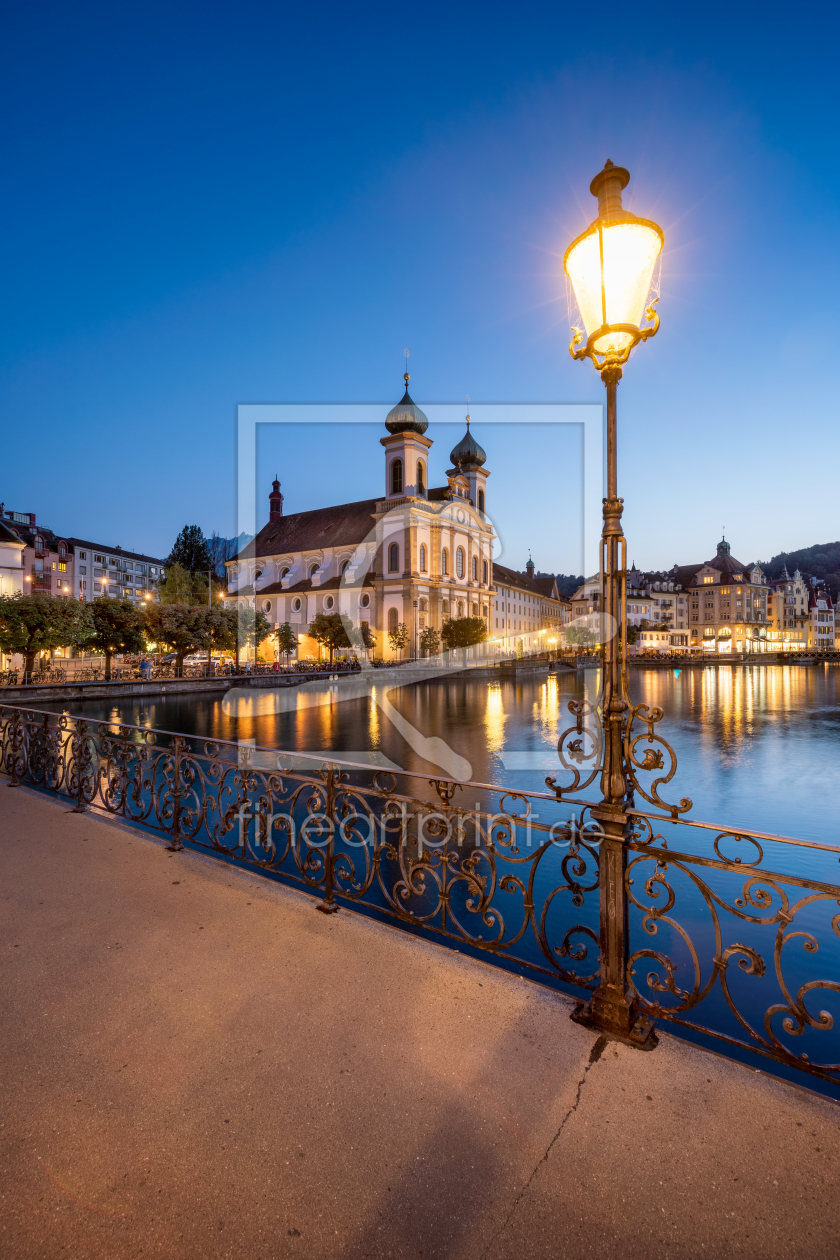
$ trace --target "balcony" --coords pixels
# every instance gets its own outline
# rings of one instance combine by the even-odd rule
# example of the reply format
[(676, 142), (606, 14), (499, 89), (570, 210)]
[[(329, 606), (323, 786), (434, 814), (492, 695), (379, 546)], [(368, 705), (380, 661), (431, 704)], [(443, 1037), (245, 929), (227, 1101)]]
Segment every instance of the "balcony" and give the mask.
[(40, 573), (32, 572), (31, 588), (33, 592), (38, 591), (42, 592), (47, 591), (51, 591), (52, 585), (52, 576), (50, 572)]

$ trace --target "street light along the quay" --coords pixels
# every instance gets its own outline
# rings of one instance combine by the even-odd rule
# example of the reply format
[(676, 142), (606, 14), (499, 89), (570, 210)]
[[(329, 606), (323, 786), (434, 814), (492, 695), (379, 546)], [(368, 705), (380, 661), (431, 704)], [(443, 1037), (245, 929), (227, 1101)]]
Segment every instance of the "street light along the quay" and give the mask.
[[(600, 734), (583, 723), (592, 710), (587, 701), (568, 705), (578, 721), (560, 736), (558, 748), (563, 769), (572, 771), (572, 782), (560, 788), (553, 777), (547, 780), (560, 798), (572, 791), (581, 792), (600, 772), (601, 800), (590, 812), (600, 829), (599, 870), (601, 934), (600, 982), (591, 999), (573, 1018), (638, 1044), (645, 1041), (653, 1024), (647, 1019), (637, 1025), (635, 1004), (627, 983), (628, 943), (627, 898), (624, 890), (627, 862), (628, 809), (634, 806), (634, 790), (675, 817), (691, 807), (689, 799), (672, 806), (660, 799), (657, 788), (671, 779), (677, 763), (672, 748), (653, 732), (662, 712), (631, 704), (626, 689), (626, 542), (621, 523), (623, 504), (617, 493), (616, 388), (634, 346), (656, 334), (660, 323), (650, 287), (665, 238), (660, 226), (623, 209), (621, 195), (630, 178), (628, 171), (608, 161), (589, 189), (598, 200), (598, 216), (567, 248), (563, 261), (581, 317), (572, 323), (571, 356), (576, 359), (591, 359), (607, 390), (607, 492), (604, 498), (600, 564), (601, 585), (599, 646), (603, 652)], [(638, 716), (647, 724), (646, 743), (666, 748), (671, 760), (670, 773), (661, 752), (652, 747), (637, 761), (632, 721)], [(639, 782), (636, 770), (660, 770), (663, 774), (648, 789)], [(592, 740), (592, 753), (583, 752), (582, 734)]]
[[(572, 356), (577, 359), (591, 358), (596, 368), (619, 367), (626, 362), (633, 347), (656, 333), (660, 319), (655, 310), (656, 296), (650, 300), (650, 288), (656, 263), (664, 244), (664, 232), (654, 221), (637, 217), (623, 208), (621, 195), (629, 180), (629, 172), (608, 160), (604, 168), (591, 182), (590, 191), (598, 200), (598, 216), (586, 230), (571, 243), (564, 256), (564, 269), (571, 282), (587, 339), (582, 347), (584, 332), (573, 325)], [(643, 326), (643, 314), (653, 323)]]

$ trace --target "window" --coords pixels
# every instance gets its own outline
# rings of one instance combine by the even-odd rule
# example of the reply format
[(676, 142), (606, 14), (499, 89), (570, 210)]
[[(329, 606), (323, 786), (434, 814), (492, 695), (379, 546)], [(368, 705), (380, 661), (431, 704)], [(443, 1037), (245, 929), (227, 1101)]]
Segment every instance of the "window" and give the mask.
[(425, 472), (423, 463), (420, 461), (417, 466), (417, 490), (418, 494), (425, 494)]
[(478, 581), (478, 558), (475, 556), (473, 556), (472, 561), (472, 577), (474, 581)]
[(426, 557), (427, 555), (425, 544), (421, 544), (419, 551), (419, 567), (421, 572), (425, 572), (427, 568), (427, 561)]
[(271, 601), (266, 599), (263, 603), (263, 608), (264, 612), (269, 613), (271, 612)]
[(349, 561), (345, 559), (341, 562), (339, 570), (340, 575), (343, 576), (348, 566)]
[(59, 561), (58, 568), (60, 572), (66, 572), (67, 568), (67, 564), (63, 561)]
[[(151, 576), (157, 576), (157, 569), (155, 566), (151, 566), (149, 571)], [(237, 572), (238, 570), (233, 571)], [(97, 559), (97, 557), (94, 558)]]
[(703, 580), (704, 584), (711, 584), (715, 581), (712, 575), (706, 575)]
[(86, 575), (86, 566), (84, 565), (80, 565), (79, 571), (81, 576), (82, 575)]
[(80, 560), (85, 560), (86, 558), (86, 552), (81, 550), (78, 554)]
[(310, 579), (315, 575), (319, 567), (319, 563), (316, 561), (310, 565), (308, 575)]
[(478, 509), (480, 513), (484, 514), (485, 510), (485, 493), (483, 489), (478, 489)]
[(287, 576), (290, 571), (287, 565), (281, 568), (279, 576), (281, 580), (286, 576)]
[(441, 554), (441, 573), (445, 576), (449, 574), (449, 561), (448, 550), (444, 548)]
[(399, 546), (396, 542), (389, 545), (388, 554), (388, 564), (389, 572), (399, 572)]
[(331, 595), (327, 595), (324, 600), (324, 606), (327, 611), (331, 611), (334, 606), (334, 600)]
[(368, 608), (370, 603), (370, 597), (368, 593), (363, 593), (360, 599), (360, 606), (363, 608)]
[(299, 612), (301, 608), (301, 598), (297, 597), (292, 600), (292, 612)]
[(137, 572), (145, 574), (146, 570), (146, 566), (142, 564), (137, 564), (136, 567)]
[(388, 612), (388, 627), (389, 631), (395, 631), (398, 623), (398, 612), (395, 607), (391, 607)]
[(463, 578), (465, 571), (465, 554), (462, 547), (458, 547), (456, 551), (456, 574), (458, 578)]
[(482, 572), (483, 576), (482, 579), (484, 584), (488, 584), (488, 562), (483, 560)]
[(104, 556), (95, 554), (94, 557), (94, 562), (100, 564), (104, 564)]
[(391, 494), (398, 494), (402, 493), (403, 487), (403, 467), (402, 460), (398, 458), (392, 462), (391, 469)]

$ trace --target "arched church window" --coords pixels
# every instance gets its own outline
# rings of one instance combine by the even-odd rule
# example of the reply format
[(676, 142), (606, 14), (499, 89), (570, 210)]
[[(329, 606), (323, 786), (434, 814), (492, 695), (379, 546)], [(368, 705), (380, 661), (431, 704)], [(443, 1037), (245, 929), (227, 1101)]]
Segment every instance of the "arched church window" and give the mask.
[(402, 493), (403, 487), (403, 467), (402, 460), (398, 458), (392, 462), (391, 469), (391, 494), (397, 494)]
[(443, 547), (441, 555), (441, 573), (445, 576), (449, 574), (449, 560), (448, 549), (444, 548)]
[(419, 567), (421, 572), (425, 572), (427, 568), (427, 559), (426, 546), (421, 543), (419, 557)]
[(478, 489), (478, 509), (480, 513), (485, 514), (485, 493), (483, 489)]
[(285, 566), (281, 568), (279, 576), (281, 580), (286, 576), (287, 576), (290, 571), (289, 566)]
[(465, 573), (465, 554), (462, 547), (458, 547), (456, 551), (456, 576), (459, 578), (463, 578)]
[(388, 554), (388, 562), (389, 572), (399, 572), (399, 546), (396, 542), (389, 545)]
[(315, 562), (310, 565), (309, 570), (309, 578), (311, 579), (315, 574), (318, 570), (319, 566), (319, 562)]
[(341, 562), (339, 570), (340, 575), (343, 576), (350, 562), (346, 559)]
[(485, 585), (488, 581), (488, 562), (484, 559), (482, 567), (482, 580)]
[(388, 627), (389, 631), (395, 631), (398, 623), (398, 612), (395, 607), (391, 607), (388, 612)]
[(422, 461), (418, 461), (417, 470), (417, 488), (418, 494), (425, 494), (425, 470)]
[(472, 561), (472, 579), (477, 582), (478, 579), (478, 558), (475, 556), (473, 556)]

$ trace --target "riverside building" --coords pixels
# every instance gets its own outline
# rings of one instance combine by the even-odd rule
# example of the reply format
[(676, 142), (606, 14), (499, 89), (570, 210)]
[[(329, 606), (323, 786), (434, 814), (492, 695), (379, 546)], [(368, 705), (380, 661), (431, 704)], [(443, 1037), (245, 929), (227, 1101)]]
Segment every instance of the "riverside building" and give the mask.
[(407, 372), (403, 399), (385, 416), (386, 435), (381, 438), (383, 493), (376, 498), (286, 515), (279, 481), (273, 481), (268, 524), (227, 565), (227, 607), (246, 604), (264, 613), (274, 626), (288, 622), (297, 635), (299, 658), (318, 657), (318, 645), (307, 632), (316, 615), (342, 613), (356, 630), (367, 622), (379, 658), (403, 655), (391, 647), (388, 632), (404, 625), (408, 633), (408, 654), (418, 655), (421, 632), (429, 626), (439, 631), (445, 619), (482, 617), (491, 633), (491, 602), (495, 596), (493, 554), (495, 534), (487, 513), (487, 456), (470, 431), (470, 416), (463, 439), (452, 449), (444, 486), (429, 486), (429, 453), (434, 442), (425, 435), (429, 420), (409, 396)]
[(102, 594), (127, 599), (135, 603), (156, 598), (158, 583), (165, 574), (164, 562), (157, 558), (68, 536), (64, 537), (36, 523), (36, 513), (9, 511), (0, 504), (0, 519), (3, 525), (22, 546), (21, 587), (24, 593), (42, 593), (61, 598), (76, 598), (84, 602)]

